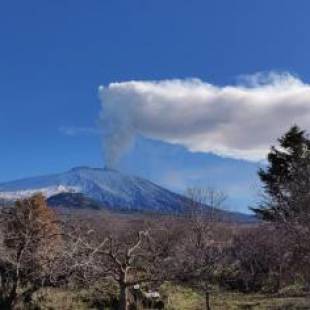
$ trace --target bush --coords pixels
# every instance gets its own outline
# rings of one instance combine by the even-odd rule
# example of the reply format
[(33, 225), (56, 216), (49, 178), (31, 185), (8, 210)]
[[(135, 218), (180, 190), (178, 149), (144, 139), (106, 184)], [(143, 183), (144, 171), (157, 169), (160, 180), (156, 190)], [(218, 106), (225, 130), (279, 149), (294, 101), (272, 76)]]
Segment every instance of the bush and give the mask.
[(304, 285), (298, 283), (288, 286), (285, 287), (280, 290), (279, 291), (277, 295), (281, 297), (299, 297), (304, 296), (306, 292), (305, 289)]

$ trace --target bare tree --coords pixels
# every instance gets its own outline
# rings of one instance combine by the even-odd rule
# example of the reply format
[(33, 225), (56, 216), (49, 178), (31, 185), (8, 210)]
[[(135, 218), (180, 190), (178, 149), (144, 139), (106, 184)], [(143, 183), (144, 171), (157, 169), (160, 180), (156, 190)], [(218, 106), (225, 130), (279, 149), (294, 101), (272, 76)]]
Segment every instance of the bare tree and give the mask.
[(74, 233), (75, 239), (72, 243), (79, 255), (75, 254), (76, 262), (72, 264), (75, 268), (77, 273), (82, 281), (90, 282), (114, 280), (118, 285), (119, 291), (119, 297), (118, 308), (121, 310), (127, 310), (133, 302), (131, 291), (134, 285), (141, 285), (147, 283), (160, 283), (168, 277), (168, 272), (166, 267), (174, 254), (171, 250), (175, 238), (172, 234), (173, 229), (159, 223), (155, 224), (144, 219), (132, 220), (124, 220), (120, 217), (109, 216), (105, 218), (100, 218), (99, 222), (93, 224), (92, 228), (85, 233)]
[(224, 231), (222, 227), (220, 229), (221, 209), (227, 197), (225, 194), (212, 188), (192, 188), (187, 191), (187, 195), (191, 200), (192, 203), (187, 206), (187, 215), (185, 221), (185, 227), (186, 234), (180, 245), (178, 256), (183, 271), (182, 276), (187, 281), (192, 281), (204, 291), (205, 297), (205, 310), (211, 310), (210, 299), (210, 285), (214, 279), (215, 274), (220, 266), (220, 262), (225, 245), (226, 238), (221, 238), (221, 233)]
[(223, 219), (223, 214), (222, 210), (227, 199), (227, 195), (223, 192), (212, 187), (191, 187), (193, 188), (188, 188), (186, 192), (186, 196), (190, 199), (190, 203), (188, 204), (186, 208), (188, 215), (196, 216), (196, 218), (207, 218), (208, 222), (214, 221), (218, 221)]
[(0, 278), (1, 282), (0, 291), (1, 302), (6, 309), (13, 309), (19, 301), (30, 302), (33, 293), (41, 287), (49, 282), (53, 267), (53, 263), (61, 249), (62, 243), (60, 231), (57, 222), (55, 214), (47, 206), (44, 197), (39, 194), (30, 198), (19, 201), (17, 201), (15, 206), (5, 208), (1, 210), (1, 233), (0, 256)]

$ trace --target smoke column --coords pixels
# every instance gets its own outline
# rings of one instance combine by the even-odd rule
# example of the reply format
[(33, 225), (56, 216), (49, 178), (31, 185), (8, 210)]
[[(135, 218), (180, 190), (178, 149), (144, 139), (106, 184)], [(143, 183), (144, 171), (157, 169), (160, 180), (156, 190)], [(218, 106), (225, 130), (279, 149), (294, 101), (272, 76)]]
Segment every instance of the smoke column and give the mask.
[(118, 161), (134, 141), (135, 131), (129, 109), (122, 105), (122, 101), (126, 98), (120, 98), (110, 93), (109, 89), (101, 86), (99, 88), (99, 93), (102, 100), (102, 109), (100, 117), (100, 122), (102, 133), (104, 160), (106, 168), (115, 168)]

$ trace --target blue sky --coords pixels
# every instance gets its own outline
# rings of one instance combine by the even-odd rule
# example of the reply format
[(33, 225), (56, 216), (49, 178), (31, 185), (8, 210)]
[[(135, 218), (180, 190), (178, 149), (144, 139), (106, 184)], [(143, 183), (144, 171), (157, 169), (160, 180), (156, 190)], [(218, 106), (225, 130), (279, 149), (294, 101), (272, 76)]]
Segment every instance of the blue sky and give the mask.
[[(310, 70), (308, 64), (310, 44), (310, 21), (309, 16), (310, 4), (309, 0), (234, 0), (194, 1), (180, 0), (88, 0), (42, 0), (18, 1), (1, 1), (0, 8), (0, 35), (1, 39), (0, 60), (0, 122), (1, 142), (0, 181), (65, 170), (78, 165), (103, 166), (101, 140), (98, 134), (85, 130), (73, 135), (66, 134), (64, 128), (95, 128), (101, 108), (97, 93), (99, 85), (132, 80), (151, 80), (196, 78), (218, 85), (233, 84), (240, 75), (269, 71), (284, 71), (296, 74), (305, 82), (310, 81)], [(255, 172), (259, 164), (222, 158), (203, 153), (192, 153), (182, 147), (139, 138), (136, 146), (121, 160), (120, 167), (124, 171), (141, 175), (178, 191), (193, 183), (201, 185), (213, 184), (227, 191), (231, 197), (231, 206), (244, 211), (255, 195), (257, 183)]]

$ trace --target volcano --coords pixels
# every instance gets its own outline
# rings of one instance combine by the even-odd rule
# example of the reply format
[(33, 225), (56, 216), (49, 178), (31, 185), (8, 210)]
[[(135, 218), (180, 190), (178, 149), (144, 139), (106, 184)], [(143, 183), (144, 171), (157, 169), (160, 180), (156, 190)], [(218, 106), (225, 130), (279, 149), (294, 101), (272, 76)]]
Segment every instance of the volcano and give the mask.
[[(35, 193), (40, 192), (53, 201), (55, 201), (55, 196), (68, 198), (68, 195), (59, 195), (66, 193), (71, 194), (80, 193), (102, 205), (111, 209), (160, 212), (180, 212), (184, 204), (188, 203), (188, 199), (178, 194), (172, 192), (149, 181), (139, 177), (126, 175), (121, 173), (116, 170), (106, 168), (102, 169), (98, 168), (78, 167), (63, 173), (36, 177), (9, 182), (0, 185), (0, 198), (7, 200), (14, 200), (29, 196)], [(73, 197), (77, 195), (70, 195)]]
[[(116, 170), (104, 168), (76, 167), (66, 172), (57, 174), (29, 178), (0, 184), (0, 201), (5, 202), (11, 202), (21, 198), (24, 198), (36, 193), (40, 192), (47, 197), (49, 205), (53, 207), (83, 208), (96, 209), (104, 208), (115, 211), (138, 212), (149, 212), (171, 214), (179, 213), (192, 202), (187, 197), (172, 192), (141, 177), (132, 176), (123, 174)], [(239, 213), (224, 211), (218, 211), (222, 214), (227, 215), (232, 219), (245, 222), (252, 221), (254, 217)]]

